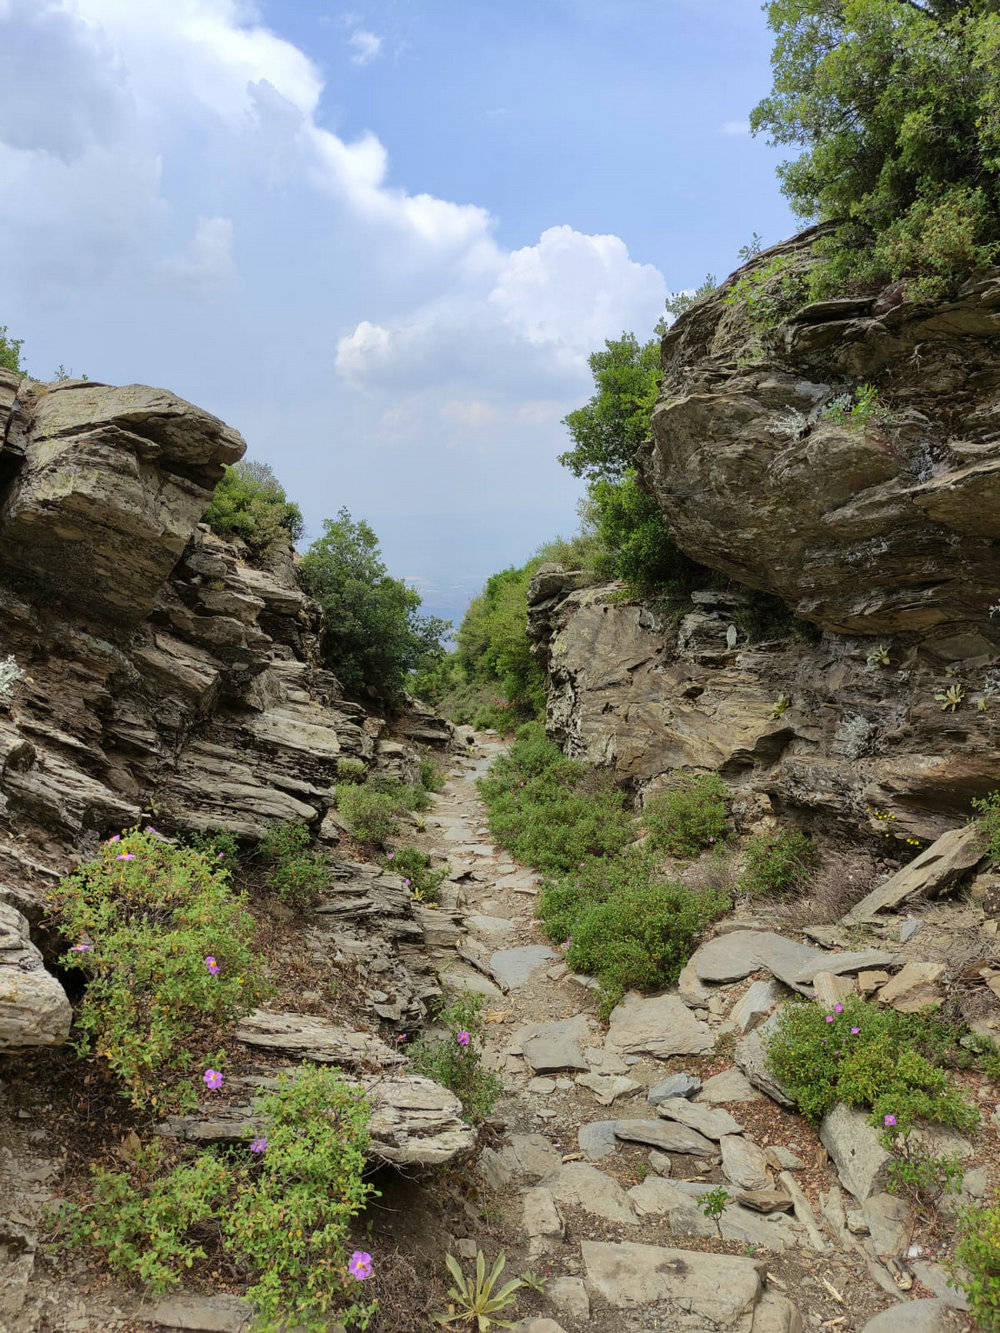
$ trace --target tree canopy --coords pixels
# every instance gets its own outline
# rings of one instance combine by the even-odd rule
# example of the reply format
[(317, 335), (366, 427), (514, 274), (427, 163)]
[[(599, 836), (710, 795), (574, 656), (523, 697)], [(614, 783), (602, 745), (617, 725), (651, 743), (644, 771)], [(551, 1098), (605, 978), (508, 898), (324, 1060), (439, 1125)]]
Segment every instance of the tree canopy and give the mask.
[(648, 433), (651, 413), (657, 396), (660, 371), (659, 344), (656, 338), (640, 344), (634, 333), (626, 332), (619, 339), (605, 341), (605, 350), (594, 353), (587, 359), (595, 381), (595, 393), (584, 406), (568, 414), (564, 421), (576, 446), (560, 456), (559, 461), (579, 477), (619, 479), (633, 463), (636, 451)]
[(20, 356), (23, 340), (10, 338), (7, 326), (0, 324), (0, 368), (6, 369), (17, 372), (23, 369), (20, 363)]
[(244, 459), (228, 467), (217, 486), (204, 519), (219, 535), (240, 537), (255, 555), (263, 555), (278, 544), (291, 546), (303, 536), (303, 517), (297, 504), (288, 501), (285, 490), (268, 464)]
[(813, 294), (904, 278), (910, 300), (944, 296), (973, 271), (1000, 258), (1000, 0), (770, 0), (764, 5), (775, 40), (772, 56), (774, 89), (750, 114), (753, 133), (768, 132), (772, 143), (803, 146), (801, 154), (778, 168), (783, 191), (800, 217), (837, 222), (836, 234), (822, 243), (828, 259), (817, 271)]

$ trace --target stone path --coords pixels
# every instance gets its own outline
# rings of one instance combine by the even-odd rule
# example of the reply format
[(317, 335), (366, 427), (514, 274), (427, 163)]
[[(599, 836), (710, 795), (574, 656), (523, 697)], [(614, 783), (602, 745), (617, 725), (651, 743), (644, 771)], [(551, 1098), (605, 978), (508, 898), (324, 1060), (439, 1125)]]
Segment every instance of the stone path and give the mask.
[[(442, 938), (432, 955), (445, 986), (485, 995), (486, 1061), (506, 1087), (493, 1119), (505, 1129), (504, 1145), (482, 1150), (476, 1167), (522, 1238), (520, 1253), (509, 1254), (509, 1270), (546, 1272), (545, 1315), (517, 1324), (526, 1333), (647, 1333), (651, 1330), (731, 1330), (735, 1333), (788, 1333), (829, 1326), (840, 1333), (893, 1327), (970, 1328), (934, 1262), (924, 1263), (923, 1286), (907, 1271), (896, 1277), (885, 1258), (909, 1245), (898, 1200), (883, 1191), (882, 1163), (852, 1112), (824, 1126), (824, 1145), (804, 1120), (779, 1104), (782, 1094), (764, 1069), (760, 1027), (783, 998), (839, 982), (843, 974), (897, 967), (901, 959), (877, 948), (835, 953), (762, 931), (723, 932), (695, 955), (674, 993), (654, 997), (628, 996), (605, 1024), (597, 1019), (593, 979), (573, 975), (533, 918), (538, 878), (492, 844), (475, 784), (503, 746), (497, 738), (478, 735), (475, 746), (454, 761), (445, 791), (435, 798), (419, 843), (452, 866), (441, 907), (462, 922), (459, 949)], [(721, 1184), (731, 1196), (718, 1225), (701, 1211), (698, 1198)], [(475, 1230), (454, 1238), (458, 1252), (474, 1253)], [(858, 1193), (854, 1200), (841, 1189), (846, 1176)]]

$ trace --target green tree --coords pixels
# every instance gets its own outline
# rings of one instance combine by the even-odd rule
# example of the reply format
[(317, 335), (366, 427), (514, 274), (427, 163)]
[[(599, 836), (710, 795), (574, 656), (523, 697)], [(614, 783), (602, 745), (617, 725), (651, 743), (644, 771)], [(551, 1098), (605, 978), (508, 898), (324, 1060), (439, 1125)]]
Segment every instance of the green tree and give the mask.
[(440, 637), (451, 627), (447, 621), (419, 614), (420, 595), (401, 580), (391, 577), (381, 557), (378, 539), (369, 524), (362, 520), (355, 522), (346, 508), (341, 508), (336, 519), (324, 521), (324, 535), (313, 542), (298, 568), (303, 588), (323, 607), (323, 652), (325, 661), (351, 693), (373, 697), (390, 707), (399, 703), (407, 671), (421, 669), (444, 655)]
[(638, 487), (634, 470), (629, 470), (619, 482), (601, 478), (592, 482), (581, 510), (585, 524), (592, 526), (600, 539), (603, 550), (598, 560), (598, 572), (605, 577), (620, 579), (636, 593), (671, 590), (681, 593), (705, 578), (705, 569), (685, 555), (674, 542), (656, 501)]
[(20, 356), (23, 340), (10, 338), (7, 326), (0, 324), (0, 368), (6, 369), (16, 372), (24, 371), (20, 361)]
[(776, 38), (772, 56), (773, 90), (750, 115), (753, 132), (768, 131), (772, 143), (803, 146), (802, 154), (778, 168), (783, 190), (799, 216), (837, 223), (832, 235), (818, 242), (825, 259), (812, 274), (813, 295), (904, 278), (909, 299), (930, 299), (949, 293), (974, 270), (1000, 257), (1000, 0), (771, 0), (764, 6)]
[(535, 571), (544, 561), (537, 555), (520, 568), (511, 567), (491, 576), (480, 595), (470, 604), (457, 633), (457, 660), (467, 679), (484, 682), (499, 681), (513, 718), (525, 720), (544, 715), (546, 689), (544, 673), (532, 654), (526, 632), (528, 586)]
[(303, 536), (303, 519), (299, 506), (287, 500), (287, 494), (268, 464), (251, 460), (242, 460), (226, 468), (203, 519), (219, 535), (242, 539), (256, 556), (262, 556), (277, 545), (291, 546)]
[(667, 312), (676, 318), (690, 309), (715, 290), (717, 284), (714, 275), (707, 274), (705, 280), (696, 288), (692, 291), (685, 291), (671, 292), (666, 299), (665, 306)]
[(606, 341), (605, 350), (592, 353), (589, 364), (597, 389), (585, 406), (568, 414), (564, 421), (576, 445), (558, 460), (578, 477), (620, 479), (634, 463), (636, 451), (648, 434), (651, 415), (657, 396), (660, 371), (659, 343), (656, 337), (641, 345), (634, 333), (626, 332), (619, 339)]

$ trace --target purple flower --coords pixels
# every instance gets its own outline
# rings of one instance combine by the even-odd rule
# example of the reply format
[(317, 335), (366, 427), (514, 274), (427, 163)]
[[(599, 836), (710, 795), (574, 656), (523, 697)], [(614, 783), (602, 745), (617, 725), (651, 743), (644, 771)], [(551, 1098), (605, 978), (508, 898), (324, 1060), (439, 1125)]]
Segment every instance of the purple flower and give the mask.
[(205, 965), (210, 974), (215, 975), (220, 971), (219, 966), (213, 954), (205, 957)]
[(267, 1141), (266, 1137), (258, 1137), (253, 1140), (250, 1145), (250, 1150), (252, 1153), (259, 1154), (264, 1152), (267, 1147)]
[(839, 1003), (834, 1005), (834, 1009), (836, 1013), (842, 1013), (844, 1009), (844, 1005)]
[(895, 1115), (884, 1115), (884, 1125), (887, 1127), (895, 1126), (897, 1122)]
[(114, 858), (118, 861), (130, 861), (134, 859), (134, 853), (121, 853)]
[(406, 1040), (407, 1034), (403, 1033), (396, 1036), (396, 1042), (398, 1043), (402, 1042)]
[(470, 1039), (470, 1035), (468, 1031), (462, 1030), (457, 1035), (457, 1042), (463, 1046), (468, 1046)]
[(356, 1251), (351, 1254), (348, 1266), (349, 1272), (356, 1280), (362, 1281), (370, 1277), (372, 1266), (371, 1254), (361, 1251)]
[(410, 887), (411, 881), (409, 878), (405, 878), (407, 879), (404, 879), (404, 886), (408, 888)]
[(714, 844), (715, 840), (715, 836), (711, 836), (708, 840), (709, 844)]
[(217, 852), (217, 858), (215, 859), (224, 859), (225, 853), (221, 852)]
[(835, 1020), (833, 1015), (828, 1015), (824, 1018), (826, 1023), (831, 1023)]
[(92, 945), (90, 943), (82, 942), (72, 946), (71, 951), (85, 951), (91, 949)]
[(152, 825), (146, 827), (146, 834), (156, 834), (156, 830)]
[(853, 1027), (850, 1034), (855, 1035), (859, 1034), (861, 1030), (860, 1027)]
[(120, 841), (120, 835), (113, 835), (108, 841), (107, 845), (111, 845)]
[(222, 1086), (223, 1078), (222, 1073), (213, 1069), (207, 1069), (203, 1075), (203, 1080), (208, 1088), (213, 1089), (217, 1089)]
[(394, 852), (389, 852), (391, 853), (388, 853), (387, 859), (391, 861), (394, 857)]

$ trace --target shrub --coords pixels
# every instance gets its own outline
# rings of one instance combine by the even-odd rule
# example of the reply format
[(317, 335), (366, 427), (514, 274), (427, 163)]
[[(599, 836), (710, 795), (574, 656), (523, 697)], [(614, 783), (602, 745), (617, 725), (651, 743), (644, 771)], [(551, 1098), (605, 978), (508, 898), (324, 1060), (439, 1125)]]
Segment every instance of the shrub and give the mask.
[(7, 326), (0, 324), (0, 368), (16, 372), (24, 371), (19, 358), (24, 339), (11, 339)]
[(392, 709), (401, 704), (407, 673), (437, 662), (443, 654), (440, 637), (450, 626), (445, 620), (419, 615), (420, 596), (401, 580), (390, 576), (381, 557), (378, 539), (370, 525), (363, 521), (355, 522), (343, 507), (335, 520), (325, 520), (324, 535), (313, 542), (297, 569), (305, 591), (319, 603), (323, 611), (322, 648), (324, 660), (351, 693), (376, 698)]
[(262, 556), (278, 546), (293, 546), (303, 535), (303, 518), (298, 506), (288, 501), (286, 493), (268, 464), (244, 460), (227, 467), (203, 519), (214, 531), (223, 537), (239, 537), (256, 556)]
[(917, 1121), (932, 1121), (961, 1130), (971, 1130), (978, 1122), (978, 1113), (961, 1091), (952, 1085), (941, 1063), (958, 1034), (942, 1031), (942, 1021), (931, 1016), (906, 1015), (848, 996), (839, 1012), (828, 1014), (816, 1003), (795, 1003), (784, 1006), (767, 1049), (767, 1065), (807, 1118), (816, 1123), (838, 1102), (871, 1111), (871, 1122), (884, 1132), (886, 1116), (894, 1117), (892, 1137), (908, 1133)]
[[(171, 844), (134, 828), (103, 846), (98, 857), (64, 878), (51, 895), (48, 907), (63, 933), (76, 942), (64, 957), (66, 966), (83, 971), (88, 985), (77, 1015), (81, 1050), (92, 1047), (109, 1065), (134, 1105), (160, 1111), (175, 1106), (195, 1106), (198, 1098), (188, 1076), (207, 1059), (217, 1069), (223, 1055), (216, 1049), (221, 1027), (253, 1008), (269, 992), (253, 942), (254, 926), (243, 895), (232, 892), (228, 871), (196, 849)], [(219, 971), (211, 973), (205, 959), (215, 958)]]
[(656, 400), (661, 371), (659, 341), (656, 337), (640, 345), (634, 333), (625, 332), (617, 340), (606, 340), (604, 350), (593, 353), (587, 360), (595, 383), (595, 392), (585, 406), (568, 414), (564, 421), (574, 441), (574, 448), (560, 456), (559, 461), (577, 476), (600, 477), (617, 480), (634, 464), (636, 451), (648, 434), (650, 417)]
[(135, 1275), (157, 1293), (174, 1286), (195, 1260), (207, 1258), (205, 1243), (224, 1247), (228, 1260), (252, 1280), (246, 1297), (257, 1307), (257, 1328), (274, 1333), (292, 1323), (310, 1333), (324, 1333), (335, 1319), (364, 1330), (376, 1307), (356, 1302), (357, 1280), (349, 1275), (346, 1252), (349, 1226), (375, 1190), (363, 1180), (369, 1110), (363, 1093), (347, 1084), (338, 1070), (305, 1065), (279, 1076), (276, 1089), (256, 1097), (254, 1111), (267, 1127), (252, 1161), (237, 1151), (218, 1155), (208, 1150), (167, 1170), (162, 1142), (132, 1152), (127, 1172), (93, 1169), (93, 1199), (86, 1205), (65, 1201), (54, 1213), (59, 1244), (92, 1247), (114, 1271)]
[(577, 916), (566, 962), (573, 970), (597, 975), (601, 984), (599, 1010), (605, 1018), (628, 989), (659, 990), (674, 985), (704, 926), (724, 913), (731, 905), (728, 897), (710, 892), (698, 893), (676, 883), (636, 880), (619, 884), (605, 900), (585, 904)]
[(252, 1175), (245, 1178), (221, 1221), (226, 1243), (256, 1275), (246, 1297), (256, 1306), (261, 1328), (270, 1332), (295, 1324), (311, 1333), (326, 1333), (332, 1318), (365, 1329), (375, 1307), (356, 1303), (357, 1282), (347, 1272), (346, 1251), (349, 1225), (375, 1190), (363, 1180), (368, 1133), (369, 1110), (363, 1093), (346, 1083), (339, 1069), (305, 1065), (280, 1077), (277, 1090), (258, 1096), (254, 1109), (266, 1125), (266, 1146)]
[(434, 869), (431, 864), (431, 858), (428, 854), (413, 846), (405, 846), (395, 850), (383, 862), (384, 868), (407, 879), (413, 897), (419, 900), (437, 903), (440, 897), (440, 886), (449, 873), (447, 866)]
[(336, 764), (338, 778), (345, 782), (361, 782), (365, 780), (367, 770), (365, 764), (361, 759), (350, 757), (340, 757)]
[(772, 834), (759, 834), (749, 839), (745, 851), (744, 868), (740, 881), (740, 888), (753, 896), (775, 895), (789, 892), (802, 887), (811, 869), (816, 863), (817, 855), (809, 837), (797, 830), (780, 830)]
[(428, 758), (422, 758), (420, 762), (420, 783), (424, 790), (430, 792), (443, 792), (445, 785), (445, 774), (438, 764)]
[(584, 522), (593, 526), (600, 540), (601, 552), (596, 561), (596, 571), (599, 577), (621, 579), (634, 596), (655, 593), (675, 600), (686, 600), (692, 588), (712, 577), (705, 568), (686, 556), (675, 543), (657, 502), (638, 487), (635, 471), (630, 470), (618, 481), (601, 478), (592, 482), (581, 510)]
[(114, 1273), (137, 1276), (157, 1295), (178, 1284), (182, 1271), (207, 1255), (203, 1243), (206, 1227), (217, 1217), (221, 1200), (230, 1192), (231, 1178), (225, 1163), (208, 1151), (199, 1154), (193, 1161), (181, 1163), (167, 1171), (163, 1141), (154, 1140), (149, 1146), (135, 1151), (126, 1171), (117, 1172), (91, 1166), (93, 1198), (87, 1206), (66, 1200), (52, 1212), (49, 1220), (57, 1225), (58, 1244), (67, 1247), (87, 1246), (98, 1253)]
[(304, 823), (273, 825), (260, 841), (258, 850), (262, 858), (270, 864), (269, 879), (280, 900), (288, 906), (300, 911), (306, 911), (313, 906), (329, 882), (329, 867), (322, 853), (308, 851), (311, 840), (309, 829)]
[(723, 836), (726, 822), (728, 790), (717, 773), (698, 775), (683, 774), (674, 788), (654, 794), (643, 807), (643, 820), (649, 830), (651, 846), (679, 857), (692, 857)]
[(950, 1284), (964, 1291), (977, 1327), (988, 1333), (1000, 1333), (1000, 1206), (987, 1206), (964, 1209), (958, 1220), (959, 1239), (951, 1268)]
[(994, 865), (1000, 865), (1000, 791), (994, 791), (981, 799), (974, 799), (971, 803), (974, 809), (978, 811), (980, 816), (976, 822), (980, 843)]
[[(457, 667), (466, 680), (495, 689), (499, 685), (504, 701), (503, 710), (510, 713), (514, 722), (521, 722), (544, 715), (546, 692), (545, 673), (531, 649), (526, 630), (528, 589), (534, 572), (544, 562), (537, 556), (518, 569), (513, 567), (498, 572), (488, 579), (482, 591), (470, 604), (458, 629), (456, 659)], [(487, 703), (487, 712), (494, 707)]]
[(207, 830), (192, 833), (186, 836), (187, 845), (207, 856), (209, 859), (223, 861), (229, 869), (238, 862), (241, 850), (237, 839), (225, 830)]
[(473, 993), (465, 993), (448, 1005), (442, 1006), (435, 1016), (436, 1022), (445, 1027), (447, 1035), (443, 1037), (421, 1036), (410, 1049), (410, 1062), (412, 1070), (433, 1079), (452, 1091), (462, 1103), (463, 1114), (470, 1123), (478, 1124), (489, 1114), (504, 1089), (497, 1076), (483, 1069), (481, 1044), (483, 996)]
[(804, 304), (808, 297), (808, 280), (804, 268), (789, 255), (776, 255), (771, 258), (742, 273), (725, 296), (725, 304), (744, 311), (753, 330), (760, 334), (772, 328)]
[(363, 785), (337, 785), (337, 807), (344, 816), (350, 831), (360, 842), (382, 846), (399, 831), (400, 818), (406, 811), (427, 809), (429, 802), (426, 791), (420, 785), (410, 786), (381, 774), (372, 773)]

